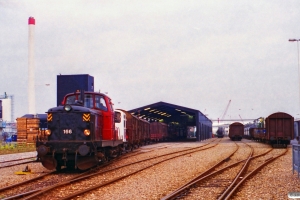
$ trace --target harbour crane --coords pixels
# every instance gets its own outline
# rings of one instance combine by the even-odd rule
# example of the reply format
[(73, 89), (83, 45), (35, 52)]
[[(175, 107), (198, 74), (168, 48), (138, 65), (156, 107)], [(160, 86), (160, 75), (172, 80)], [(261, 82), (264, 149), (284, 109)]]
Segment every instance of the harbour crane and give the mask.
[(241, 120), (243, 123), (244, 125), (244, 122), (239, 113), (239, 116)]
[(231, 102), (231, 100), (229, 100), (229, 101), (222, 116), (221, 119), (218, 118), (218, 124), (220, 120), (221, 122), (222, 121), (226, 115), (227, 112)]

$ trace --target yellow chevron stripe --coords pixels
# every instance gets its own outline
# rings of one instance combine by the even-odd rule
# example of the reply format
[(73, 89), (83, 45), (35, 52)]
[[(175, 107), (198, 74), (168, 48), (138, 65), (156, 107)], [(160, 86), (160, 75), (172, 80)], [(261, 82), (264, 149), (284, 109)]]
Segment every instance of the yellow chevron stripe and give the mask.
[(52, 121), (52, 113), (48, 113), (47, 117), (47, 121)]
[(90, 114), (88, 113), (84, 113), (83, 116), (83, 121), (90, 121)]

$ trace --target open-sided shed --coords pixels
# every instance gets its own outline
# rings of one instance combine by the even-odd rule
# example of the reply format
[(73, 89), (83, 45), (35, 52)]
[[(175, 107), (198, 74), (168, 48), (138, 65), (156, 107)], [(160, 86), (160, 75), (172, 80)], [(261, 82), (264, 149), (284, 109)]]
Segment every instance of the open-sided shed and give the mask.
[(168, 134), (171, 139), (195, 139), (198, 141), (204, 140), (212, 137), (212, 121), (206, 117), (203, 113), (198, 110), (176, 105), (164, 102), (159, 102), (152, 104), (133, 109), (127, 111), (136, 116), (144, 119), (150, 122), (150, 123), (156, 121), (162, 122), (168, 124)]

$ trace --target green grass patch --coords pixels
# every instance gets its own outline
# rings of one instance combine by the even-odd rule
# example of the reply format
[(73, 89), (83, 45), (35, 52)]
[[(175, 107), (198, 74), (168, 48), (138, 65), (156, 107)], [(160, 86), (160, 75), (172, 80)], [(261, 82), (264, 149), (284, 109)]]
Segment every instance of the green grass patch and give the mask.
[(36, 151), (36, 149), (35, 144), (29, 143), (3, 143), (1, 144), (0, 145), (0, 155), (9, 154), (19, 153), (24, 152), (29, 152)]

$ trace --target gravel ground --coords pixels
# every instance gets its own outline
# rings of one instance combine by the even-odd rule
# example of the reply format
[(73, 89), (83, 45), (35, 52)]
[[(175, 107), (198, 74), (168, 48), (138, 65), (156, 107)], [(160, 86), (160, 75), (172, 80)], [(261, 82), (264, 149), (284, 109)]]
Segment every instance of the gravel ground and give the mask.
[[(1, 188), (14, 184), (18, 183), (18, 182), (26, 180), (39, 176), (39, 175), (50, 171), (45, 168), (39, 163), (30, 163), (26, 164), (23, 164), (4, 168), (0, 168), (0, 172), (1, 176), (0, 181), (0, 188)], [(36, 152), (28, 152), (26, 153), (20, 153), (14, 154), (0, 155), (0, 162), (11, 160), (19, 159), (23, 158), (32, 157), (37, 155)], [(26, 175), (17, 175), (14, 173), (18, 172), (22, 172), (25, 168), (27, 166), (31, 169), (31, 173)], [(18, 162), (10, 162), (10, 164), (16, 163)]]
[[(110, 186), (101, 188), (77, 199), (98, 199), (101, 195), (101, 199), (159, 199), (168, 194), (184, 183), (194, 178), (195, 174), (199, 174), (209, 167), (214, 165), (222, 159), (234, 151), (236, 147), (230, 143), (221, 143), (216, 147), (175, 159), (156, 165), (149, 169), (125, 179), (122, 180)], [(201, 143), (193, 143), (197, 145)]]
[[(113, 185), (95, 190), (83, 196), (78, 197), (77, 199), (159, 199), (166, 195), (187, 181), (192, 179), (195, 175), (200, 173), (212, 166), (234, 151), (235, 146), (228, 138), (224, 138), (222, 143), (211, 149), (206, 150), (160, 164), (142, 172), (120, 181)], [(241, 189), (234, 197), (234, 199), (288, 199), (288, 192), (300, 192), (300, 179), (295, 171), (293, 175), (292, 166), (292, 149), (289, 145), (287, 154), (265, 167), (255, 176), (245, 183)], [(48, 171), (39, 163), (28, 164), (34, 173), (27, 175), (15, 175), (14, 172), (23, 170), (26, 165), (17, 166), (0, 169), (1, 177), (0, 188), (17, 182), (21, 180), (28, 179), (41, 173)], [(29, 157), (36, 154), (36, 152), (6, 155), (0, 156), (0, 161), (4, 161), (10, 159), (16, 159), (24, 157)], [(203, 145), (203, 142), (197, 142), (193, 143), (183, 143), (180, 145), (176, 145), (167, 148), (186, 147), (194, 147), (198, 145)], [(255, 148), (265, 148), (263, 144), (255, 144)], [(154, 152), (145, 152), (144, 157), (152, 153), (158, 154), (155, 150)], [(243, 140), (244, 143), (250, 140)]]

